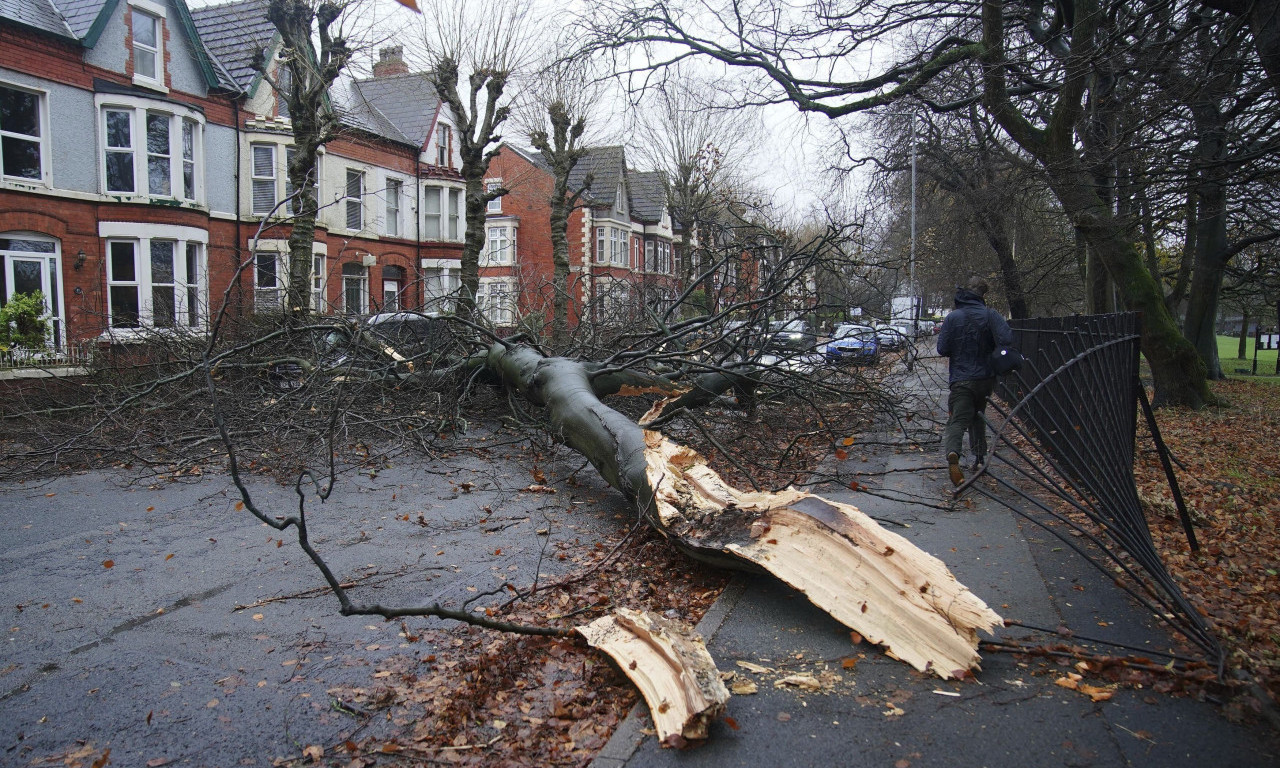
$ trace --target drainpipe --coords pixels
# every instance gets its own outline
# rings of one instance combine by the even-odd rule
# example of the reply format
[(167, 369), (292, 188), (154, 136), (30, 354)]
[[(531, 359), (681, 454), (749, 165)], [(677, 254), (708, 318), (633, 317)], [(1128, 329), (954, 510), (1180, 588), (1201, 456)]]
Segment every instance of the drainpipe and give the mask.
[(419, 293), (419, 309), (423, 309), (425, 305), (425, 287), (423, 283), (423, 278), (421, 264), (421, 213), (420, 209), (421, 199), (421, 147), (415, 155), (415, 256), (413, 264), (415, 279), (415, 284)]
[[(233, 273), (239, 283), (239, 267), (242, 262), (242, 227), (241, 166), (242, 122), (238, 97), (233, 99), (233, 104), (235, 143), (235, 169), (234, 173), (235, 189), (235, 245), (234, 249), (235, 257), (235, 269)], [(240, 297), (236, 313), (236, 317), (242, 317), (244, 308), (243, 291), (236, 291), (235, 295)]]

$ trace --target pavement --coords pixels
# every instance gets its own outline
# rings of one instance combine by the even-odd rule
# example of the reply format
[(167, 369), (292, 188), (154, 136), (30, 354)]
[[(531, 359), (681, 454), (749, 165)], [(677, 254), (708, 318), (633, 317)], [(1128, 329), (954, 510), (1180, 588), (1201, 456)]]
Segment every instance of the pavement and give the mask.
[[(1080, 766), (1173, 768), (1178, 766), (1257, 767), (1280, 765), (1276, 733), (1265, 724), (1248, 726), (1227, 721), (1216, 704), (1140, 689), (1117, 689), (1110, 700), (1099, 702), (1055, 683), (1073, 669), (1000, 652), (986, 653), (974, 681), (945, 681), (921, 674), (866, 643), (853, 644), (849, 631), (795, 591), (767, 577), (739, 576), (697, 626), (721, 672), (757, 683), (758, 693), (732, 696), (725, 721), (715, 723), (705, 744), (683, 751), (660, 748), (643, 702), (633, 710), (592, 764), (593, 768), (643, 768), (716, 766), (843, 766), (944, 767)], [(836, 466), (842, 481), (814, 491), (833, 499), (853, 504), (944, 561), (959, 580), (1005, 618), (1044, 628), (1070, 627), (1076, 634), (1138, 648), (1171, 649), (1170, 637), (1123, 594), (1115, 584), (1038, 527), (1025, 522), (1008, 509), (975, 493), (955, 503), (938, 445), (937, 412), (946, 387), (944, 361), (925, 358), (902, 382), (916, 393), (921, 417), (860, 438)], [(822, 690), (809, 693), (775, 685), (782, 677), (805, 673), (822, 682)], [(1047, 639), (1022, 627), (999, 630), (997, 638)], [(857, 479), (863, 491), (848, 490), (847, 479)], [(1118, 653), (1117, 648), (1097, 644), (1102, 653)]]

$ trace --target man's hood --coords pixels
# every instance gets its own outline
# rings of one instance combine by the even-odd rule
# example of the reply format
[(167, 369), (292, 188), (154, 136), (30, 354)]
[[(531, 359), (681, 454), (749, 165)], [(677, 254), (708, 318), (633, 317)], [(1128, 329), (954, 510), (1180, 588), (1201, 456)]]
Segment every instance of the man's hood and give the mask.
[(958, 287), (955, 296), (955, 307), (959, 308), (963, 306), (986, 306), (983, 297), (963, 287)]

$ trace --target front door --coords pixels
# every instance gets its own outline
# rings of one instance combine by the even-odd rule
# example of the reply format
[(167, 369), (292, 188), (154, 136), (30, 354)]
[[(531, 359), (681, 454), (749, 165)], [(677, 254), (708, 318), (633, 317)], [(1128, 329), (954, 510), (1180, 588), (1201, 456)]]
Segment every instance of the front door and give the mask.
[(50, 240), (0, 236), (0, 255), (3, 259), (3, 298), (6, 305), (15, 295), (29, 295), (39, 291), (44, 301), (44, 319), (48, 322), (49, 332), (46, 344), (54, 350), (61, 351), (63, 343), (63, 322), (60, 295), (59, 259), (57, 243)]

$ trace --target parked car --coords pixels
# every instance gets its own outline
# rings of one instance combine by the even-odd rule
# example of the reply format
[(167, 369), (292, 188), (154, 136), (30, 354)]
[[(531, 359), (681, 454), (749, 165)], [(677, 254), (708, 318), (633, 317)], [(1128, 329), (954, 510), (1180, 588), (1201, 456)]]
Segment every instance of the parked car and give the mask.
[(840, 324), (835, 328), (831, 340), (820, 347), (821, 354), (828, 362), (837, 364), (852, 363), (873, 363), (878, 360), (881, 347), (877, 337), (877, 330), (869, 326), (857, 324)]
[[(435, 315), (410, 312), (390, 312), (377, 314), (336, 324), (318, 333), (312, 347), (315, 358), (314, 370), (340, 375), (352, 374), (365, 378), (399, 379), (428, 368), (439, 360), (460, 352), (459, 342), (446, 320)], [(274, 365), (268, 372), (270, 380), (280, 389), (297, 389), (305, 383), (307, 373), (299, 363), (287, 362)]]
[(900, 350), (904, 348), (910, 333), (910, 328), (905, 332), (899, 327), (892, 325), (883, 325), (876, 328), (876, 337), (882, 350), (893, 351)]
[(765, 345), (766, 351), (790, 353), (813, 350), (817, 342), (817, 337), (809, 324), (802, 319), (783, 321), (775, 321), (769, 324), (769, 335)]

